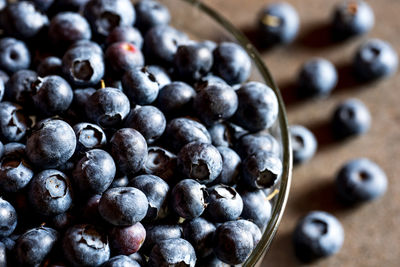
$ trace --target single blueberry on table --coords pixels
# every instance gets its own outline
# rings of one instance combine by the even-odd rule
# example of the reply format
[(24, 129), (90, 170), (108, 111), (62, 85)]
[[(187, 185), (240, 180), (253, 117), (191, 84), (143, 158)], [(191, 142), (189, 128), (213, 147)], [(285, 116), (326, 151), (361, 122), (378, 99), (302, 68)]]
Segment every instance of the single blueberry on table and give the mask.
[(119, 42), (127, 42), (132, 44), (139, 49), (142, 49), (143, 43), (143, 38), (140, 32), (135, 28), (131, 26), (118, 26), (120, 27), (115, 27), (110, 33), (107, 38), (106, 43), (109, 45)]
[(12, 233), (15, 229), (17, 225), (17, 213), (13, 206), (7, 201), (1, 198), (0, 199), (0, 236), (1, 238), (6, 237), (12, 234)]
[(347, 137), (365, 134), (370, 129), (371, 121), (371, 116), (369, 111), (367, 107), (360, 100), (354, 99), (348, 99), (337, 106), (333, 114), (332, 123), (332, 129), (335, 137), (339, 138), (345, 138)]
[(106, 233), (92, 225), (88, 224), (79, 224), (81, 225), (76, 225), (68, 229), (64, 235), (62, 243), (62, 250), (66, 259), (73, 265), (78, 266), (98, 266), (107, 261), (110, 257), (110, 249)]
[(101, 265), (103, 267), (141, 267), (141, 265), (136, 261), (132, 259), (127, 256), (122, 255), (118, 255), (110, 259)]
[[(112, 188), (104, 192), (100, 200), (98, 208), (101, 216), (108, 222), (113, 225), (118, 226), (129, 226), (141, 221), (146, 215), (148, 208), (149, 203), (145, 194), (141, 191), (133, 187), (119, 187), (117, 188)], [(134, 203), (134, 206), (131, 204)]]
[(347, 204), (355, 204), (373, 200), (381, 196), (386, 192), (388, 183), (386, 174), (384, 172), (377, 164), (370, 160), (365, 158), (359, 158), (347, 162), (344, 166), (342, 166), (336, 177), (336, 190), (340, 199)]
[(164, 180), (157, 176), (148, 174), (146, 175), (141, 175), (137, 176), (130, 180), (129, 186), (135, 187), (140, 190), (146, 195), (149, 205), (145, 219), (147, 221), (153, 221), (159, 219), (164, 218), (167, 214), (169, 191), (169, 186)]
[(76, 136), (77, 143), (75, 152), (80, 154), (92, 149), (104, 147), (107, 143), (106, 136), (104, 132), (98, 125), (84, 122), (82, 122), (72, 126)]
[(31, 84), (36, 80), (38, 76), (36, 72), (29, 70), (19, 70), (12, 75), (6, 84), (5, 91), (5, 96), (3, 96), (13, 102), (17, 103), (24, 106), (25, 108), (29, 108), (32, 104), (31, 92), (32, 90)]
[(194, 267), (196, 263), (197, 258), (193, 246), (189, 242), (184, 239), (180, 238), (174, 238), (172, 239), (162, 240), (155, 245), (151, 251), (148, 263), (149, 267), (170, 266), (183, 266)]
[(211, 221), (215, 222), (219, 222), (232, 221), (238, 219), (242, 212), (243, 208), (243, 202), (241, 197), (237, 191), (232, 187), (225, 185), (220, 184), (212, 187), (207, 190), (208, 194), (207, 200), (207, 207), (206, 211)]
[(233, 116), (238, 108), (238, 97), (236, 93), (230, 86), (222, 84), (215, 84), (206, 87), (199, 92), (197, 94), (194, 99), (194, 108), (200, 118), (205, 124), (210, 125), (214, 124), (222, 120), (228, 119)]
[(145, 254), (150, 253), (151, 250), (155, 244), (163, 240), (169, 239), (178, 238), (182, 237), (182, 229), (180, 225), (174, 224), (147, 224), (149, 225), (145, 225), (146, 231), (146, 238), (142, 248), (141, 251), (147, 253)]
[(206, 201), (207, 195), (207, 191), (205, 186), (191, 179), (184, 179), (176, 184), (173, 188), (171, 192), (171, 205), (174, 211), (181, 217), (187, 219), (191, 219), (199, 217), (204, 211), (207, 205)]
[(29, 159), (36, 167), (43, 169), (57, 167), (67, 162), (71, 158), (75, 151), (76, 145), (76, 139), (75, 134), (71, 126), (67, 123), (61, 120), (55, 119), (47, 119), (37, 123), (32, 133), (28, 138), (26, 144), (26, 152)]
[(166, 116), (171, 117), (188, 114), (192, 108), (192, 103), (194, 98), (196, 94), (195, 90), (189, 85), (183, 82), (178, 81), (174, 81), (166, 85), (160, 89), (157, 100), (155, 104)]
[(175, 54), (174, 59), (174, 65), (176, 73), (180, 78), (184, 80), (193, 81), (198, 80), (205, 75), (210, 71), (213, 64), (213, 57), (212, 52), (206, 46), (196, 43), (190, 43), (183, 45), (179, 46)]
[(25, 136), (28, 129), (31, 125), (31, 121), (25, 113), (23, 109), (20, 105), (11, 102), (5, 101), (0, 103), (0, 138), (5, 142), (17, 142), (22, 140)]
[(136, 252), (140, 249), (144, 242), (146, 237), (146, 230), (140, 222), (138, 222), (132, 226), (122, 227), (114, 227), (109, 231), (110, 245), (112, 250), (119, 254), (125, 255), (129, 255)]
[(164, 133), (166, 126), (166, 120), (162, 112), (157, 108), (153, 106), (147, 105), (149, 106), (145, 106), (137, 107), (131, 110), (125, 121), (125, 127), (131, 128), (135, 129), (141, 133), (146, 140), (148, 144), (152, 144)]
[(134, 45), (134, 44), (123, 41), (117, 42), (110, 45), (107, 49), (105, 55), (106, 60), (107, 64), (111, 67), (111, 69), (116, 75), (121, 76), (126, 72), (137, 67), (142, 67), (144, 64), (144, 58), (142, 53), (139, 48)]
[(166, 138), (168, 147), (171, 147), (174, 152), (179, 152), (183, 146), (191, 142), (200, 142), (209, 144), (211, 143), (211, 139), (210, 135), (204, 125), (194, 120), (186, 118), (176, 118), (171, 120), (170, 120), (167, 126), (165, 133)]
[(52, 75), (56, 75), (61, 76), (62, 74), (62, 61), (60, 58), (52, 56), (51, 56), (44, 58), (39, 64), (36, 69), (39, 77), (43, 77)]
[(143, 169), (143, 173), (155, 175), (159, 177), (168, 182), (173, 178), (176, 173), (177, 160), (176, 155), (160, 147), (148, 147), (148, 154), (146, 162), (144, 164)]
[(293, 243), (296, 255), (299, 259), (305, 262), (310, 262), (314, 260), (332, 255), (338, 252), (342, 246), (344, 239), (344, 231), (339, 221), (332, 215), (326, 212), (320, 211), (312, 211), (302, 218), (298, 223), (293, 234)]
[(76, 163), (72, 176), (74, 183), (78, 187), (81, 192), (85, 194), (89, 193), (94, 194), (99, 194), (105, 191), (111, 184), (115, 176), (116, 172), (116, 166), (113, 159), (110, 154), (103, 150), (99, 149), (92, 149), (85, 152), (82, 158)]
[(222, 261), (231, 265), (241, 264), (246, 260), (253, 250), (254, 246), (255, 247), (253, 235), (246, 226), (246, 225), (237, 221), (230, 221), (222, 224), (218, 226), (215, 232), (214, 237), (213, 244), (213, 249), (216, 256)]
[(124, 93), (117, 89), (109, 87), (106, 87), (98, 90), (90, 96), (86, 105), (86, 113), (87, 117), (97, 124), (105, 128), (113, 127), (117, 126), (122, 123), (128, 114), (130, 110), (130, 104), (128, 98)]
[(240, 172), (241, 166), (241, 159), (237, 153), (233, 150), (227, 147), (220, 146), (216, 148), (218, 149), (218, 150), (221, 155), (223, 163), (222, 168), (222, 170), (220, 174), (213, 182), (213, 184), (218, 184), (232, 185), (236, 184), (239, 179)]
[(32, 83), (32, 97), (35, 108), (37, 108), (40, 113), (46, 116), (60, 115), (68, 109), (72, 102), (73, 97), (73, 93), (72, 89), (68, 83), (62, 77), (53, 75), (42, 78), (39, 77), (36, 81)]
[(183, 226), (183, 234), (184, 238), (191, 243), (195, 250), (198, 258), (203, 258), (208, 256), (213, 253), (212, 245), (213, 247), (213, 236), (216, 229), (214, 224), (201, 217), (199, 217), (192, 220), (186, 221)]
[(31, 60), (30, 52), (24, 42), (10, 37), (7, 37), (0, 39), (0, 68), (10, 74), (14, 73), (20, 70), (26, 69), (30, 66)]
[(245, 191), (240, 193), (243, 203), (243, 210), (240, 216), (242, 218), (251, 221), (257, 225), (262, 232), (265, 230), (270, 219), (272, 214), (272, 207), (269, 201), (267, 200), (266, 195), (262, 190), (257, 190), (253, 191)]
[(199, 142), (191, 142), (182, 148), (177, 156), (178, 158), (178, 166), (183, 174), (187, 177), (194, 179), (198, 181), (203, 184), (209, 183), (215, 180), (220, 174), (222, 170), (222, 159), (221, 155), (217, 149), (213, 145)]
[(359, 47), (353, 60), (353, 68), (358, 78), (363, 81), (368, 81), (389, 76), (393, 74), (397, 71), (398, 63), (398, 54), (394, 49), (388, 42), (378, 39), (370, 39), (365, 42)]
[(314, 135), (310, 130), (303, 126), (299, 125), (292, 125), (289, 129), (291, 137), (292, 148), (293, 156), (293, 163), (298, 164), (303, 163), (311, 159), (314, 155), (317, 149), (317, 141)]
[(145, 67), (142, 68), (138, 67), (130, 70), (125, 73), (122, 78), (122, 85), (124, 92), (130, 100), (132, 104), (145, 105), (150, 104), (156, 100), (160, 87), (158, 82), (155, 76)]
[(303, 96), (320, 97), (328, 96), (337, 84), (338, 80), (338, 75), (334, 65), (329, 61), (325, 59), (321, 58), (314, 58), (304, 63), (299, 72), (298, 77), (299, 95)]
[(251, 71), (251, 60), (245, 50), (240, 46), (234, 43), (230, 42), (222, 42), (217, 46), (213, 52), (214, 61), (213, 68), (215, 74), (219, 76), (225, 80), (229, 85), (241, 83), (245, 81), (249, 78)]
[(129, 0), (116, 0), (112, 1), (106, 0), (91, 0), (83, 7), (83, 14), (90, 24), (92, 28), (94, 34), (100, 39), (105, 39), (114, 28), (120, 26), (132, 26), (136, 18), (136, 14), (132, 4)]
[(261, 151), (247, 157), (244, 161), (242, 167), (242, 178), (244, 182), (248, 186), (253, 189), (257, 189), (268, 188), (274, 185), (278, 180), (282, 172), (282, 163), (278, 156), (265, 151)]
[(40, 227), (31, 229), (22, 234), (18, 239), (15, 245), (15, 249), (16, 257), (21, 266), (39, 266), (50, 252), (55, 245), (58, 239), (59, 235), (57, 231), (51, 228), (45, 227)]
[(73, 200), (73, 196), (72, 187), (69, 179), (65, 174), (57, 170), (52, 169), (48, 169), (37, 174), (33, 177), (30, 183), (28, 191), (29, 196), (29, 200), (33, 208), (39, 213), (46, 216), (55, 215), (63, 213), (67, 211), (71, 207)]
[(133, 129), (129, 128), (123, 128), (115, 132), (110, 141), (111, 149), (111, 154), (117, 163), (117, 169), (122, 173), (127, 174), (133, 174), (141, 170), (145, 163), (147, 159), (147, 144), (143, 136), (137, 131)]
[(277, 97), (272, 89), (266, 85), (258, 82), (249, 82), (244, 84), (236, 91), (239, 101), (238, 108), (235, 115), (235, 122), (246, 129), (253, 132), (260, 131), (271, 127), (275, 122), (278, 116), (278, 112), (279, 110)]
[(170, 14), (168, 8), (156, 1), (150, 0), (142, 0), (135, 4), (136, 15), (137, 15), (135, 24), (137, 28), (144, 33), (153, 27), (161, 25), (168, 25), (170, 21)]
[(373, 11), (369, 4), (361, 0), (355, 1), (344, 1), (336, 6), (333, 14), (332, 23), (333, 37), (339, 40), (348, 38), (354, 36), (365, 34), (371, 30), (374, 25), (375, 19)]
[(268, 46), (279, 44), (286, 44), (290, 43), (294, 40), (298, 33), (299, 29), (299, 17), (297, 12), (294, 7), (287, 3), (281, 2), (283, 3), (276, 3), (270, 4), (263, 8), (259, 15), (258, 22), (258, 26), (260, 34), (260, 40)]

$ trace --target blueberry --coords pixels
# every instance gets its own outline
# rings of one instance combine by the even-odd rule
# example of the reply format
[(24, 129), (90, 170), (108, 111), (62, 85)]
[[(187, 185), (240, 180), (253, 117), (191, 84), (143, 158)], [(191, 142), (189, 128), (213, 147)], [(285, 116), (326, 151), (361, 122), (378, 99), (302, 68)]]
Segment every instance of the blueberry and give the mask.
[(144, 38), (144, 53), (147, 59), (152, 62), (162, 65), (172, 65), (174, 58), (176, 52), (179, 46), (187, 42), (188, 38), (184, 33), (179, 31), (172, 27), (165, 25), (159, 25), (150, 29), (146, 34)]
[(31, 93), (32, 89), (31, 85), (38, 77), (36, 72), (29, 70), (19, 70), (13, 74), (6, 84), (5, 93), (5, 97), (12, 101), (22, 105), (27, 108), (32, 104)]
[(62, 61), (59, 57), (50, 56), (45, 58), (40, 62), (40, 63), (37, 68), (38, 75), (41, 77), (49, 76), (52, 75), (56, 75), (61, 76), (62, 74)]
[(270, 134), (266, 132), (258, 132), (256, 133), (243, 135), (239, 140), (236, 145), (236, 149), (241, 157), (244, 159), (249, 156), (262, 151), (268, 152), (275, 155), (280, 156), (280, 146), (277, 140)]
[(253, 191), (245, 191), (240, 194), (243, 202), (243, 210), (240, 216), (245, 219), (246, 219), (255, 223), (261, 231), (265, 230), (270, 219), (272, 214), (272, 207), (270, 203), (267, 199), (265, 193), (261, 190), (257, 190)]
[[(20, 190), (26, 186), (30, 181), (34, 175), (34, 171), (27, 158), (25, 152), (25, 145), (15, 143), (8, 143), (5, 147), (4, 152), (5, 150), (4, 156), (1, 157), (0, 164), (0, 187), (2, 191), (9, 192), (16, 192)], [(16, 147), (10, 149), (10, 146), (14, 146), (16, 144)]]
[(273, 125), (277, 118), (279, 109), (277, 97), (272, 89), (266, 85), (258, 82), (249, 82), (242, 85), (240, 89), (236, 91), (239, 101), (238, 109), (235, 115), (237, 124), (253, 132), (269, 128)]
[(104, 54), (102, 48), (99, 43), (85, 39), (81, 39), (83, 40), (79, 40), (71, 44), (71, 45), (68, 50), (72, 50), (76, 48), (85, 49), (89, 49), (93, 52), (97, 54), (102, 55)]
[(63, 231), (72, 226), (74, 223), (76, 219), (76, 217), (70, 212), (66, 212), (54, 216), (51, 220), (51, 222), (53, 226), (56, 230)]
[(142, 106), (131, 110), (125, 121), (125, 127), (133, 128), (140, 132), (146, 140), (148, 144), (152, 144), (164, 133), (166, 126), (166, 120), (163, 114), (160, 110), (153, 106)]
[(176, 155), (160, 147), (148, 147), (148, 156), (146, 161), (143, 167), (143, 172), (147, 174), (152, 174), (158, 176), (168, 182), (173, 178), (176, 172), (177, 160)]
[(171, 78), (170, 78), (168, 73), (167, 70), (162, 67), (158, 65), (149, 65), (145, 67), (147, 68), (146, 69), (149, 74), (153, 75), (160, 88), (161, 88), (170, 83), (171, 83)]
[(293, 157), (293, 161), (296, 165), (307, 161), (311, 159), (314, 155), (317, 149), (317, 141), (314, 135), (310, 130), (303, 126), (299, 125), (292, 125), (289, 129), (291, 137), (292, 149)]
[(155, 224), (153, 225), (147, 225), (146, 228), (146, 239), (141, 250), (141, 251), (150, 252), (154, 245), (159, 242), (163, 240), (178, 238), (182, 237), (182, 230), (180, 226), (176, 224)]
[(177, 214), (181, 217), (187, 219), (191, 219), (199, 217), (204, 211), (207, 205), (206, 200), (207, 194), (206, 187), (191, 179), (184, 179), (175, 185), (171, 192), (171, 202), (172, 207)]
[(378, 39), (370, 39), (359, 47), (353, 60), (353, 67), (358, 78), (362, 80), (367, 81), (389, 76), (393, 74), (397, 71), (398, 63), (398, 56), (396, 52), (390, 44), (382, 40)]
[(146, 67), (141, 68), (137, 68), (127, 71), (124, 75), (122, 79), (122, 86), (125, 92), (129, 99), (132, 103), (140, 105), (144, 105), (151, 104), (157, 97), (159, 89), (159, 85), (154, 75), (148, 71)]
[(130, 181), (129, 185), (138, 189), (142, 191), (146, 195), (149, 205), (145, 219), (148, 221), (164, 218), (167, 214), (169, 187), (167, 183), (159, 177), (154, 175), (141, 175), (135, 177)]
[(213, 53), (214, 59), (214, 66), (213, 66), (215, 73), (222, 78), (229, 84), (234, 84), (241, 83), (245, 81), (249, 78), (251, 71), (251, 61), (248, 55), (244, 49), (240, 46), (234, 43), (230, 42), (222, 42), (215, 49)]
[(16, 257), (21, 266), (39, 266), (43, 262), (46, 257), (51, 251), (55, 244), (58, 238), (58, 233), (53, 229), (46, 227), (41, 227), (37, 228), (34, 228), (27, 231), (19, 237), (16, 243), (15, 248)]
[(47, 16), (38, 11), (33, 3), (28, 1), (18, 1), (20, 2), (11, 3), (7, 5), (5, 9), (3, 9), (0, 16), (0, 20), (3, 28), (7, 34), (14, 36), (17, 38), (26, 39), (33, 37), (39, 33), (49, 22)]
[(200, 123), (194, 120), (186, 118), (175, 118), (168, 123), (165, 133), (168, 144), (172, 149), (174, 151), (178, 151), (184, 146), (189, 143), (194, 141), (199, 142), (210, 144), (211, 142), (211, 138), (206, 128)]
[(175, 81), (168, 84), (161, 88), (158, 95), (156, 106), (163, 111), (166, 116), (173, 117), (180, 115), (188, 114), (192, 107), (192, 103), (194, 98), (196, 94), (195, 90), (189, 85), (183, 82)]
[(219, 184), (232, 185), (236, 184), (239, 179), (241, 164), (241, 160), (238, 154), (233, 150), (227, 147), (225, 147), (219, 146), (221, 147), (217, 147), (218, 150), (221, 155), (222, 159), (222, 170), (220, 174), (213, 182), (213, 184)]
[(170, 15), (169, 10), (165, 6), (160, 3), (156, 1), (150, 0), (142, 0), (135, 4), (135, 8), (137, 16), (136, 25), (143, 33), (147, 32), (151, 27), (162, 25), (168, 25), (170, 21)]
[(87, 88), (83, 89), (75, 89), (73, 92), (73, 99), (72, 103), (70, 107), (70, 111), (76, 112), (76, 114), (79, 114), (80, 121), (81, 120), (86, 117), (86, 115), (85, 108), (89, 98), (92, 94), (96, 92), (96, 89), (92, 88)]
[(213, 244), (213, 235), (216, 229), (213, 223), (210, 222), (203, 218), (199, 217), (192, 220), (185, 222), (183, 226), (183, 234), (184, 238), (190, 242), (194, 248), (196, 252), (197, 257), (202, 258), (206, 257), (212, 254), (213, 252), (212, 248)]
[(142, 168), (145, 163), (147, 159), (147, 145), (145, 140), (143, 136), (137, 131), (133, 129), (127, 128), (122, 128), (116, 132), (113, 136), (110, 141), (111, 147), (111, 153), (117, 163), (117, 168), (123, 173), (128, 174), (132, 174), (138, 172)]
[(260, 38), (265, 44), (269, 46), (279, 44), (286, 44), (290, 43), (294, 40), (298, 33), (299, 29), (299, 17), (297, 12), (292, 5), (284, 2), (280, 3), (276, 3), (270, 4), (263, 8), (259, 15), (258, 21), (258, 25), (260, 34)]
[(243, 180), (249, 187), (253, 189), (257, 189), (268, 188), (272, 186), (276, 183), (280, 176), (282, 171), (282, 162), (277, 156), (265, 151), (261, 151), (249, 156), (244, 160), (242, 170), (242, 176)]
[(202, 183), (206, 184), (211, 182), (217, 178), (220, 174), (222, 170), (222, 158), (218, 150), (213, 146), (209, 144), (198, 142), (191, 142), (183, 147), (180, 151), (178, 155), (178, 165), (181, 169), (181, 172), (186, 176), (192, 179), (198, 180), (201, 184)]
[(62, 213), (66, 211), (71, 207), (73, 199), (72, 198), (72, 190), (70, 182), (68, 177), (63, 173), (56, 170), (50, 169), (41, 172), (35, 175), (31, 180), (28, 195), (29, 193), (29, 200), (34, 209), (39, 213), (46, 216), (50, 215), (54, 215)]
[(298, 222), (293, 234), (293, 242), (296, 254), (298, 258), (305, 262), (309, 262), (320, 258), (329, 256), (338, 252), (343, 244), (344, 238), (344, 232), (341, 224), (334, 216), (326, 212), (320, 211), (314, 211), (309, 213)]
[(221, 84), (214, 84), (207, 87), (198, 92), (194, 99), (194, 108), (202, 121), (207, 125), (211, 125), (222, 120), (228, 119), (233, 116), (236, 111), (238, 107), (238, 97), (236, 93), (230, 86)]
[(133, 260), (127, 256), (121, 255), (117, 256), (116, 256), (110, 259), (101, 265), (103, 267), (140, 267), (141, 265), (137, 262)]
[[(30, 52), (24, 42), (10, 37), (0, 39), (0, 68), (8, 73), (13, 73), (19, 70), (26, 69), (30, 66), (31, 60)], [(24, 2), (19, 2), (22, 3)]]
[(135, 28), (131, 26), (118, 26), (120, 27), (115, 27), (110, 33), (107, 38), (106, 43), (109, 45), (119, 42), (125, 42), (133, 44), (136, 48), (141, 49), (142, 49), (143, 43), (143, 38), (140, 32)]
[(0, 265), (3, 266), (7, 266), (7, 249), (5, 245), (4, 246), (3, 242), (0, 242)]
[(106, 234), (95, 226), (88, 224), (83, 224), (79, 225), (76, 225), (68, 229), (64, 236), (62, 244), (65, 257), (69, 262), (75, 266), (98, 266), (102, 264), (108, 260), (110, 256), (110, 250)]
[(98, 90), (93, 94), (89, 97), (86, 107), (86, 115), (93, 121), (97, 124), (105, 128), (117, 126), (119, 124), (125, 119), (128, 114), (130, 110), (130, 106), (129, 101), (126, 95), (122, 92), (115, 88), (107, 87)]
[(31, 135), (28, 137), (26, 145), (26, 152), (29, 159), (36, 167), (43, 168), (51, 168), (59, 166), (67, 162), (71, 158), (75, 151), (76, 145), (76, 138), (73, 129), (65, 121), (54, 119), (47, 119), (38, 123), (37, 123)]
[(76, 153), (83, 153), (89, 150), (97, 148), (101, 148), (105, 146), (107, 141), (106, 136), (104, 132), (98, 125), (84, 122), (82, 122), (72, 126), (75, 133), (77, 142), (76, 149)]
[(314, 58), (304, 63), (298, 75), (298, 84), (300, 92), (300, 95), (307, 96), (314, 96), (321, 97), (329, 95), (336, 85), (338, 81), (338, 75), (336, 70), (333, 64), (329, 61), (325, 59), (321, 58)]
[(255, 247), (261, 239), (262, 235), (262, 234), (259, 227), (256, 224), (249, 220), (240, 219), (236, 221), (236, 222), (241, 225), (250, 232), (253, 238), (253, 242), (254, 246)]
[(109, 233), (111, 249), (119, 254), (126, 255), (138, 252), (146, 238), (146, 231), (142, 224), (139, 222), (131, 226), (123, 227), (113, 227)]
[(38, 111), (43, 114), (47, 116), (58, 115), (64, 112), (68, 109), (72, 102), (73, 96), (73, 92), (68, 82), (59, 76), (53, 75), (42, 78), (38, 78), (32, 85), (32, 96), (33, 102)]
[(127, 42), (121, 41), (123, 42), (117, 42), (110, 45), (107, 49), (105, 54), (106, 60), (108, 64), (111, 68), (117, 75), (122, 76), (125, 72), (135, 68), (136, 67), (140, 67), (144, 65), (144, 58), (141, 51), (134, 44)]
[[(129, 226), (141, 221), (146, 215), (148, 208), (149, 203), (146, 196), (143, 192), (138, 189), (131, 187), (119, 187), (117, 188), (112, 188), (104, 192), (100, 200), (98, 208), (101, 216), (108, 222), (116, 226)], [(131, 206), (133, 202), (135, 205)]]
[(20, 105), (5, 101), (0, 103), (0, 137), (3, 141), (8, 142), (14, 142), (22, 140), (25, 136), (27, 131), (31, 124), (29, 117), (25, 113)]
[(222, 222), (235, 220), (239, 217), (242, 212), (243, 208), (243, 202), (241, 197), (234, 188), (226, 185), (220, 184), (221, 185), (216, 185), (208, 189), (207, 206), (207, 214), (213, 222)]
[(229, 128), (227, 124), (223, 123), (217, 123), (212, 125), (212, 126), (208, 128), (208, 131), (210, 135), (212, 140), (212, 144), (215, 146), (228, 147), (230, 147), (234, 141)]
[(366, 158), (358, 158), (348, 162), (343, 166), (341, 168), (336, 177), (336, 190), (341, 200), (348, 204), (354, 204), (373, 200), (381, 196), (386, 192), (387, 186), (387, 178), (384, 172), (377, 164)]
[(79, 14), (74, 12), (61, 12), (54, 16), (51, 20), (48, 31), (49, 37), (53, 44), (62, 47), (66, 47), (76, 41), (84, 39), (89, 40), (91, 39), (91, 31), (90, 26), (86, 19)]
[(208, 73), (208, 74), (202, 77), (197, 81), (196, 80), (195, 87), (196, 91), (200, 92), (202, 89), (207, 87), (211, 85), (220, 84), (222, 84), (227, 85), (227, 84), (222, 78), (215, 75), (211, 73)]
[(200, 44), (194, 43), (190, 43), (188, 44), (179, 46), (175, 54), (174, 59), (174, 63), (176, 74), (183, 79), (191, 81), (199, 80), (203, 76), (207, 74), (210, 71), (213, 64), (213, 56), (211, 51), (205, 46)]
[(367, 107), (360, 100), (354, 99), (347, 99), (347, 100), (339, 104), (336, 108), (333, 115), (332, 122), (333, 131), (334, 135), (338, 138), (345, 138), (347, 137), (365, 134), (370, 129), (371, 121), (371, 116), (369, 111)]
[(0, 236), (1, 238), (9, 236), (15, 229), (17, 225), (17, 213), (13, 206), (7, 201), (1, 198), (0, 199)]
[(133, 260), (140, 264), (140, 266), (145, 266), (146, 261), (145, 260), (143, 256), (138, 252), (132, 254), (131, 253), (128, 257)]
[(116, 172), (116, 166), (112, 157), (106, 151), (99, 149), (93, 149), (84, 153), (84, 156), (76, 163), (75, 168), (73, 172), (73, 180), (74, 182), (82, 193), (91, 193), (98, 194), (104, 192), (111, 184), (115, 176)]
[(340, 39), (345, 39), (352, 36), (362, 35), (368, 32), (372, 29), (375, 20), (373, 11), (369, 4), (361, 0), (355, 1), (344, 1), (336, 6), (333, 13), (332, 22), (333, 33), (335, 38)]
[(180, 238), (174, 238), (172, 239), (162, 240), (155, 245), (152, 250), (149, 256), (149, 261), (148, 263), (149, 267), (168, 266), (185, 266), (194, 267), (196, 263), (197, 258), (193, 246), (189, 242), (184, 239)]
[(8, 252), (13, 251), (15, 247), (15, 244), (17, 240), (20, 236), (21, 235), (13, 234), (7, 237), (1, 238), (1, 242), (5, 247), (7, 251)]
[(129, 180), (127, 176), (118, 176), (120, 177), (115, 177), (113, 181), (109, 187), (109, 188), (124, 187), (128, 186), (129, 182)]
[(103, 0), (91, 0), (84, 6), (83, 13), (84, 15), (91, 25), (93, 32), (100, 38), (106, 38), (111, 31), (116, 27), (121, 26), (132, 26), (136, 18), (136, 14), (132, 4), (129, 0), (117, 0), (113, 1)]
[(72, 47), (65, 53), (62, 59), (63, 72), (65, 76), (73, 85), (78, 86), (91, 86), (95, 85), (100, 81), (104, 74), (105, 68), (104, 64), (103, 55), (101, 54), (90, 46), (85, 46), (81, 45), (81, 46)]
[(233, 265), (242, 263), (246, 260), (253, 250), (255, 246), (254, 242), (253, 235), (246, 226), (238, 221), (230, 221), (222, 224), (218, 226), (216, 230), (214, 235), (213, 246), (214, 252), (219, 259), (226, 263)]

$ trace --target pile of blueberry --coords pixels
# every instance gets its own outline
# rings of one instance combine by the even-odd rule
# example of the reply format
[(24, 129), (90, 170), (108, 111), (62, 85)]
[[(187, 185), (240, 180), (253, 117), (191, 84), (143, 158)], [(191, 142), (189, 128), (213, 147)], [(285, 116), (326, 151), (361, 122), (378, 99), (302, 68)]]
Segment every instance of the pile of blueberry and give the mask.
[(278, 100), (272, 89), (261, 83), (248, 81), (251, 71), (251, 61), (245, 50), (235, 43), (190, 40), (186, 34), (170, 26), (170, 14), (165, 6), (152, 0), (144, 0), (133, 4), (128, 0), (36, 0), (7, 3), (3, 0), (0, 4), (0, 24), (2, 31), (0, 42), (0, 138), (0, 266), (205, 266), (237, 265), (244, 262), (258, 243), (272, 213), (268, 193), (279, 181), (282, 169), (280, 143), (268, 132), (278, 117)]
[[(344, 231), (339, 221), (331, 214), (321, 211), (312, 211), (301, 219), (294, 230), (293, 241), (296, 255), (301, 260), (307, 262), (331, 255), (339, 251), (344, 241)], [(344, 164), (336, 176), (335, 185), (338, 198), (344, 205), (355, 205), (376, 199), (385, 193), (387, 186), (387, 178), (384, 172), (377, 164), (366, 158), (357, 158)], [(353, 61), (353, 73), (360, 82), (366, 82), (390, 76), (396, 72), (398, 64), (398, 57), (396, 52), (387, 42), (377, 39), (369, 39), (357, 49)], [(299, 18), (295, 9), (287, 3), (270, 4), (261, 11), (258, 21), (260, 35), (264, 45), (288, 44), (294, 40), (299, 30)], [(370, 31), (374, 24), (374, 14), (372, 8), (365, 2), (360, 0), (344, 1), (336, 7), (333, 13), (331, 24), (333, 41), (341, 41), (365, 34)], [(297, 80), (298, 96), (302, 97), (327, 98), (338, 83), (338, 74), (333, 64), (324, 58), (313, 58), (305, 63), (299, 72)], [(334, 111), (331, 119), (332, 135), (336, 139), (341, 140), (361, 135), (367, 133), (371, 124), (371, 116), (369, 110), (359, 99), (350, 98), (339, 104)], [(292, 144), (294, 164), (300, 164), (312, 159), (317, 149), (317, 141), (313, 133), (302, 125), (292, 125), (290, 129)]]

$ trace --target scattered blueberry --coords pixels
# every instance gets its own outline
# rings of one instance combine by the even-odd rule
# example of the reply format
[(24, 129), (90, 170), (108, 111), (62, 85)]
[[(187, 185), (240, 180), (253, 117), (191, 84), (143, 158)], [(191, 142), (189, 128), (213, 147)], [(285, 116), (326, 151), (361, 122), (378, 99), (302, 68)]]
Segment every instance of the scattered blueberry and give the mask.
[(289, 129), (291, 137), (292, 150), (293, 156), (293, 161), (296, 165), (307, 161), (311, 159), (314, 155), (316, 151), (317, 147), (317, 141), (314, 135), (310, 130), (303, 126), (299, 125), (292, 125)]

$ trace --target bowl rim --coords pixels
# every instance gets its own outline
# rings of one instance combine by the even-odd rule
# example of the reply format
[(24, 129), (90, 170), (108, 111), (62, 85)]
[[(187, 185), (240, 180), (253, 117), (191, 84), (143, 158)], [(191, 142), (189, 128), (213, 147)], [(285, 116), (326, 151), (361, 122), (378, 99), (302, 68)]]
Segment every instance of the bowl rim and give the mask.
[(265, 82), (273, 89), (278, 99), (279, 109), (278, 120), (281, 133), (283, 152), (283, 164), (281, 182), (275, 205), (274, 205), (270, 220), (262, 237), (258, 244), (244, 264), (242, 266), (253, 266), (258, 263), (258, 262), (270, 246), (273, 239), (276, 233), (287, 203), (292, 177), (292, 153), (290, 136), (288, 126), (288, 122), (284, 103), (281, 94), (268, 69), (264, 63), (259, 53), (244, 34), (239, 30), (230, 22), (216, 11), (200, 0), (180, 0), (190, 4), (202, 11), (219, 24), (233, 36), (240, 45), (244, 48), (255, 64)]

